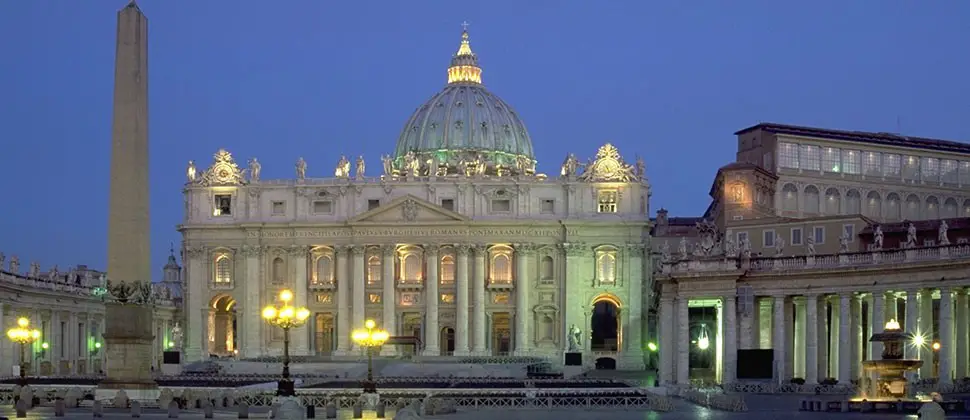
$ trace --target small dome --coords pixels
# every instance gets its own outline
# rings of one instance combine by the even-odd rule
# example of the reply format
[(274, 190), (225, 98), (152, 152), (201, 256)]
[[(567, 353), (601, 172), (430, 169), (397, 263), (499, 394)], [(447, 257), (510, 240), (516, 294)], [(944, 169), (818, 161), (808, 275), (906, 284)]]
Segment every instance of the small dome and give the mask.
[(401, 133), (393, 156), (395, 169), (410, 175), (425, 175), (436, 169), (438, 175), (465, 174), (534, 174), (535, 162), (532, 144), (524, 123), (509, 105), (481, 85), (481, 70), (468, 42), (468, 34), (465, 30), (462, 35), (462, 43), (448, 70), (448, 84), (417, 109), (408, 120)]

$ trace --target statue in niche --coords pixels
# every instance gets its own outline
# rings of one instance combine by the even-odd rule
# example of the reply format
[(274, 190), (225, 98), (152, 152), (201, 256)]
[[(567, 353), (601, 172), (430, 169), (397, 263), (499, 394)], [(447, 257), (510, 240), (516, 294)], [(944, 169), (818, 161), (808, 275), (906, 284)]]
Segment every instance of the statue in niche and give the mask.
[(917, 239), (917, 230), (914, 224), (910, 223), (907, 230), (907, 238), (905, 244), (905, 248), (912, 248), (916, 247)]
[(783, 238), (779, 236), (776, 236), (775, 241), (775, 256), (778, 257), (782, 257), (784, 252), (785, 242)]
[(250, 173), (250, 182), (258, 182), (260, 178), (261, 170), (261, 165), (255, 157), (248, 162)]
[(736, 185), (732, 187), (733, 196), (733, 200), (736, 202), (743, 202), (744, 198), (744, 189), (743, 185)]
[(815, 244), (814, 236), (813, 235), (809, 235), (806, 237), (806, 241), (807, 253), (810, 256), (814, 256), (816, 255)]
[(749, 259), (751, 256), (751, 247), (750, 242), (747, 238), (743, 238), (740, 243), (741, 251), (741, 256), (745, 259)]
[(578, 328), (574, 323), (569, 329), (568, 339), (569, 349), (570, 352), (577, 352), (582, 351), (582, 330)]
[(432, 156), (427, 163), (429, 169), (428, 171), (428, 175), (434, 177), (439, 175), (439, 171), (440, 165), (439, 157), (436, 155), (432, 155)]
[(840, 236), (839, 241), (840, 248), (838, 253), (840, 254), (847, 253), (848, 251), (849, 236), (846, 234), (844, 234)]
[(579, 167), (579, 161), (573, 153), (568, 153), (561, 167), (561, 175), (567, 177), (575, 177)]
[(884, 238), (884, 234), (881, 226), (877, 225), (874, 234), (874, 243), (873, 249), (878, 251), (883, 249)]
[(16, 255), (12, 255), (9, 264), (9, 271), (14, 274), (19, 274), (19, 257)]
[(171, 334), (174, 350), (181, 350), (183, 337), (183, 332), (178, 321), (176, 321), (175, 325), (172, 327)]
[(307, 164), (303, 157), (299, 157), (295, 165), (297, 177), (298, 180), (304, 180), (306, 177)]
[(382, 154), (381, 159), (385, 176), (393, 176), (393, 160), (390, 155)]
[(339, 178), (345, 178), (349, 177), (350, 173), (350, 161), (346, 157), (342, 155), (338, 161), (335, 171), (335, 176)]
[(679, 258), (683, 260), (688, 258), (688, 256), (687, 241), (685, 237), (681, 237), (679, 244), (678, 249)]
[(735, 258), (738, 256), (738, 252), (737, 245), (731, 237), (727, 237), (724, 242), (724, 250), (726, 258)]
[(948, 238), (948, 225), (945, 220), (941, 220), (938, 230), (938, 245), (943, 246), (947, 246), (951, 244)]
[(188, 165), (186, 172), (187, 182), (190, 183), (195, 182), (197, 177), (197, 171), (196, 166), (193, 160), (189, 160)]
[(665, 241), (662, 245), (660, 250), (661, 252), (661, 257), (663, 262), (666, 262), (671, 260), (670, 249), (669, 241)]

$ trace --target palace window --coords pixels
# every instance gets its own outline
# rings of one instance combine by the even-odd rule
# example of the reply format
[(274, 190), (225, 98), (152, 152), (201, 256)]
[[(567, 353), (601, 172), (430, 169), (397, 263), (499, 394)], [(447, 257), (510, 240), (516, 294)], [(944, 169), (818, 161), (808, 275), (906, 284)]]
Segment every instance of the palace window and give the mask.
[(939, 182), (939, 176), (940, 164), (939, 159), (933, 158), (925, 157), (921, 159), (921, 174), (922, 180), (926, 181), (935, 182)]
[(770, 248), (775, 246), (775, 230), (767, 230), (763, 232), (763, 248)]
[(802, 228), (792, 228), (791, 231), (791, 245), (802, 245), (802, 241), (803, 241), (802, 237), (803, 231), (802, 233)]
[(970, 161), (961, 161), (959, 164), (958, 175), (959, 173), (959, 183), (965, 186), (970, 185)]
[(271, 212), (272, 210), (272, 215), (276, 216), (280, 216), (285, 215), (285, 202), (283, 201), (273, 201), (272, 203)]
[(229, 194), (218, 194), (214, 196), (214, 201), (213, 216), (228, 216), (232, 214), (232, 196)]
[(843, 172), (847, 174), (862, 174), (861, 161), (861, 152), (853, 150), (846, 150), (842, 152), (842, 160)]
[(505, 250), (492, 253), (489, 270), (490, 271), (489, 282), (495, 284), (509, 284), (512, 280), (512, 267), (510, 253)]
[(828, 147), (822, 149), (821, 162), (822, 160), (822, 170), (825, 172), (831, 172), (838, 173), (842, 172), (841, 161), (841, 150), (837, 148)]
[(276, 285), (280, 285), (284, 283), (285, 279), (285, 266), (284, 260), (280, 257), (275, 257), (272, 262), (271, 271), (271, 280), (272, 284)]
[(958, 172), (958, 162), (954, 160), (945, 159), (940, 161), (941, 181), (945, 183), (955, 184), (959, 181)]
[(555, 200), (551, 199), (542, 199), (540, 202), (540, 214), (555, 214)]
[(597, 282), (600, 284), (614, 284), (616, 279), (616, 250), (604, 250), (597, 252), (596, 268), (597, 278)]
[(545, 284), (549, 284), (554, 283), (554, 262), (552, 256), (543, 256), (540, 262), (540, 283)]
[(598, 192), (598, 213), (617, 213), (617, 192), (614, 190), (604, 190)]
[(900, 155), (894, 154), (883, 154), (883, 175), (887, 177), (899, 177), (901, 173), (901, 159)]
[(804, 170), (820, 170), (820, 149), (818, 146), (808, 145), (802, 145), (799, 156), (800, 168)]
[(912, 156), (907, 156), (903, 158), (902, 167), (902, 176), (903, 180), (916, 181), (920, 180), (920, 171), (919, 158)]
[(369, 293), (368, 296), (368, 302), (372, 304), (378, 304), (382, 302), (382, 298), (381, 300), (382, 295), (378, 293)]
[(378, 199), (369, 199), (368, 202), (368, 210), (372, 210), (378, 208), (380, 205), (380, 200)]
[(230, 256), (226, 254), (218, 254), (215, 258), (214, 283), (218, 284), (227, 285), (232, 283), (232, 274), (233, 262)]
[(314, 265), (313, 285), (332, 284), (334, 281), (334, 264), (332, 255), (328, 253), (329, 254), (317, 255)]
[(798, 152), (799, 145), (791, 143), (780, 142), (778, 146), (779, 166), (783, 168), (799, 169)]
[(445, 255), (441, 257), (440, 268), (439, 272), (440, 284), (448, 284), (446, 285), (454, 284), (455, 280), (455, 261), (453, 255)]
[(382, 279), (382, 266), (380, 257), (373, 255), (368, 258), (367, 263), (367, 284), (371, 286), (380, 284)]
[(448, 210), (453, 211), (454, 211), (454, 199), (448, 198), (446, 199), (441, 199), (441, 207)]
[(855, 226), (851, 224), (845, 224), (847, 225), (843, 225), (843, 235), (847, 238), (847, 242), (852, 243), (850, 242), (854, 242), (855, 238)]
[(877, 152), (866, 152), (863, 161), (863, 174), (870, 176), (878, 176), (882, 175), (882, 167), (881, 163), (882, 159), (881, 153)]

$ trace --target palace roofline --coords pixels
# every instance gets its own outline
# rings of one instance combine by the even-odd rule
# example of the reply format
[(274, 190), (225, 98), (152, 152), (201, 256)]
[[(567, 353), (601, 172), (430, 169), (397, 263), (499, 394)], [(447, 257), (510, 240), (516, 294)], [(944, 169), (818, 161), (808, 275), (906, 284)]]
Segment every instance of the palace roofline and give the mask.
[(760, 123), (735, 132), (735, 135), (741, 135), (758, 129), (773, 133), (808, 137), (812, 137), (900, 147), (905, 147), (947, 152), (970, 154), (970, 144), (956, 141), (921, 137), (908, 136), (883, 132), (873, 132), (842, 130), (772, 123)]

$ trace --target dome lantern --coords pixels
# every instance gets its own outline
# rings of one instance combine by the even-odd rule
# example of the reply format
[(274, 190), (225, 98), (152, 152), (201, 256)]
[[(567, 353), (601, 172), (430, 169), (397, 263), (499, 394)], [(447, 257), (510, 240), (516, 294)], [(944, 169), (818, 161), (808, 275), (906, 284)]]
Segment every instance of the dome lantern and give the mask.
[(448, 69), (448, 83), (468, 83), (481, 84), (482, 80), (481, 76), (482, 70), (478, 65), (477, 57), (471, 49), (469, 41), (469, 35), (467, 29), (469, 23), (463, 22), (462, 40), (458, 52), (452, 57), (451, 64)]

